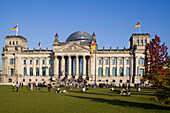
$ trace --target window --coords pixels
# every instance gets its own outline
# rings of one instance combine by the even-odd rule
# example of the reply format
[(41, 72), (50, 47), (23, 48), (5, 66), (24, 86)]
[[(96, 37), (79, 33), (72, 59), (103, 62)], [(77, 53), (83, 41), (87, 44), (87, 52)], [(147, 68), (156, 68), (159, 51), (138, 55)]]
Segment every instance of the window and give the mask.
[(102, 70), (101, 66), (98, 70), (98, 76), (101, 77), (102, 75)]
[(109, 75), (109, 70), (108, 66), (105, 70), (105, 76), (108, 77)]
[(119, 68), (119, 76), (123, 76), (123, 68)]
[(139, 40), (137, 40), (136, 42), (138, 45), (139, 41)]
[(11, 41), (9, 41), (9, 45), (11, 45)]
[(41, 80), (44, 81), (44, 79)]
[(26, 76), (26, 68), (25, 66), (23, 72), (24, 70), (24, 76)]
[(11, 83), (12, 83), (12, 79), (8, 79), (8, 82)]
[(106, 65), (108, 65), (108, 60), (106, 60)]
[(39, 68), (37, 66), (36, 71), (36, 76), (39, 76)]
[(140, 43), (143, 43), (143, 40), (141, 40)]
[(10, 64), (15, 64), (15, 60), (13, 59), (11, 59), (10, 62)]
[(113, 60), (113, 64), (115, 64), (115, 60)]
[(112, 81), (115, 82), (115, 80)]
[(15, 42), (13, 40), (13, 45), (15, 45)]
[(31, 79), (28, 80), (31, 82)]
[(51, 64), (51, 60), (49, 60), (49, 64)]
[(37, 81), (37, 79), (34, 80)]
[(15, 69), (11, 68), (11, 76), (14, 74), (14, 70)]
[(49, 76), (52, 76), (52, 68), (50, 66), (49, 71)]
[(24, 64), (26, 64), (26, 60), (24, 60)]
[(116, 68), (113, 67), (112, 70), (112, 76), (116, 76)]
[(122, 60), (120, 60), (120, 64), (122, 64)]
[(42, 67), (42, 76), (45, 76), (46, 74), (46, 68), (44, 67)]
[(16, 45), (18, 45), (18, 41), (16, 41)]
[(38, 60), (36, 60), (36, 64), (38, 64)]
[(129, 60), (127, 60), (127, 64), (129, 64)]
[(23, 79), (23, 82), (25, 82), (25, 79)]
[(32, 60), (30, 60), (30, 64), (32, 64)]
[(144, 72), (144, 69), (139, 69), (139, 76), (143, 76)]
[(127, 83), (129, 83), (129, 80), (127, 80)]
[(147, 43), (147, 40), (145, 40), (144, 43)]
[(144, 59), (141, 58), (138, 60), (138, 64), (144, 64)]
[(45, 64), (45, 60), (43, 60), (42, 64)]
[(129, 70), (131, 69), (127, 68), (126, 69), (126, 77), (130, 76), (129, 75), (130, 70), (129, 72)]
[(120, 80), (120, 83), (122, 83), (122, 80)]
[(34, 68), (30, 67), (30, 76), (33, 76), (33, 69)]
[(99, 64), (101, 65), (101, 60), (99, 60)]

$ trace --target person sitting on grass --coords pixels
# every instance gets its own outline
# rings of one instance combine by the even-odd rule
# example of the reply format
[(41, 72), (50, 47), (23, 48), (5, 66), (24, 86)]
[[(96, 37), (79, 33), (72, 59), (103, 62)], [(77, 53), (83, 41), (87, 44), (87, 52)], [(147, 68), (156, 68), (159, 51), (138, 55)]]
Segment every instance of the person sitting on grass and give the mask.
[(86, 91), (85, 87), (82, 87), (84, 88), (80, 91), (85, 92)]
[(110, 88), (111, 91), (115, 91), (114, 90), (113, 86), (112, 88)]

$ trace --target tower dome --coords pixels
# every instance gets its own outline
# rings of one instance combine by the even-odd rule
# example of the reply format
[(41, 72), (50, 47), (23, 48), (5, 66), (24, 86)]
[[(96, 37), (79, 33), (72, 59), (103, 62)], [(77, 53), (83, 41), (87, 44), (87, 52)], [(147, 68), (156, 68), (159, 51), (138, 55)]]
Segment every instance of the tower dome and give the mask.
[(79, 41), (80, 42), (87, 43), (91, 43), (92, 39), (92, 36), (89, 34), (85, 32), (79, 31), (74, 33), (73, 33), (67, 38), (66, 42)]

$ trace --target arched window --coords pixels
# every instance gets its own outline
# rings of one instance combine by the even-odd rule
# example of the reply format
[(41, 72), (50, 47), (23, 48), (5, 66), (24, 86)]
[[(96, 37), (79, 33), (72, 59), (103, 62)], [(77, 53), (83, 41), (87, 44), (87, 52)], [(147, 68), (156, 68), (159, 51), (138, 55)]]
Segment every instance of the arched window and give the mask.
[(9, 41), (9, 45), (11, 45), (11, 41)]
[(105, 76), (108, 77), (109, 75), (109, 68), (107, 66), (105, 69)]
[(141, 58), (138, 60), (138, 64), (144, 64), (144, 59)]
[(13, 45), (15, 45), (15, 42), (13, 40)]
[(16, 45), (18, 45), (18, 41), (16, 41)]
[(26, 75), (26, 68), (25, 66), (23, 71), (25, 72), (23, 73), (25, 77)]
[(116, 76), (116, 68), (113, 67), (112, 70), (112, 76)]
[(33, 69), (34, 68), (30, 67), (30, 76), (33, 76)]
[(42, 67), (42, 76), (45, 76), (46, 74), (46, 68), (44, 67)]
[(119, 68), (119, 76), (123, 76), (123, 68)]
[(126, 69), (126, 77), (130, 76), (129, 75), (129, 70), (130, 70), (128, 66)]
[(49, 76), (52, 76), (52, 68), (50, 66), (49, 71)]
[(36, 76), (39, 76), (39, 68), (37, 66), (36, 71)]
[(139, 76), (143, 76), (144, 72), (144, 69), (139, 69)]
[(98, 70), (98, 76), (101, 77), (102, 75), (102, 70), (101, 66)]

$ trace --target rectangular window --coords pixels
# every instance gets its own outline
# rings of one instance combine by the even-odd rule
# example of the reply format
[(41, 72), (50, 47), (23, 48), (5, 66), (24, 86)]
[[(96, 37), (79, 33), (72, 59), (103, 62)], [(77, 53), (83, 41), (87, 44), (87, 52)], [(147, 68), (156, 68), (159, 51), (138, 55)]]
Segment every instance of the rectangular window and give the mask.
[(23, 79), (23, 82), (25, 82), (25, 79)]
[(42, 64), (45, 64), (45, 60), (43, 60)]
[(113, 60), (113, 64), (115, 64), (115, 60)]
[(51, 60), (49, 60), (49, 64), (51, 64)]
[(108, 60), (106, 60), (106, 64), (108, 65)]
[(120, 64), (122, 64), (122, 60), (120, 60)]
[(127, 60), (127, 64), (129, 64), (129, 60)]
[(11, 76), (14, 74), (14, 70), (15, 69), (11, 68)]
[(26, 64), (26, 60), (24, 60), (24, 64)]
[(101, 65), (101, 60), (99, 60), (99, 64)]
[(15, 60), (13, 59), (11, 59), (10, 62), (10, 64), (15, 64)]
[(147, 40), (145, 40), (144, 43), (147, 43)]
[(143, 43), (143, 40), (141, 40), (140, 43)]
[(138, 45), (139, 41), (139, 40), (137, 40), (136, 42)]
[(38, 60), (36, 60), (36, 64), (38, 64)]
[(30, 64), (32, 64), (32, 60), (30, 60)]
[(16, 45), (18, 45), (18, 41), (16, 41)]

